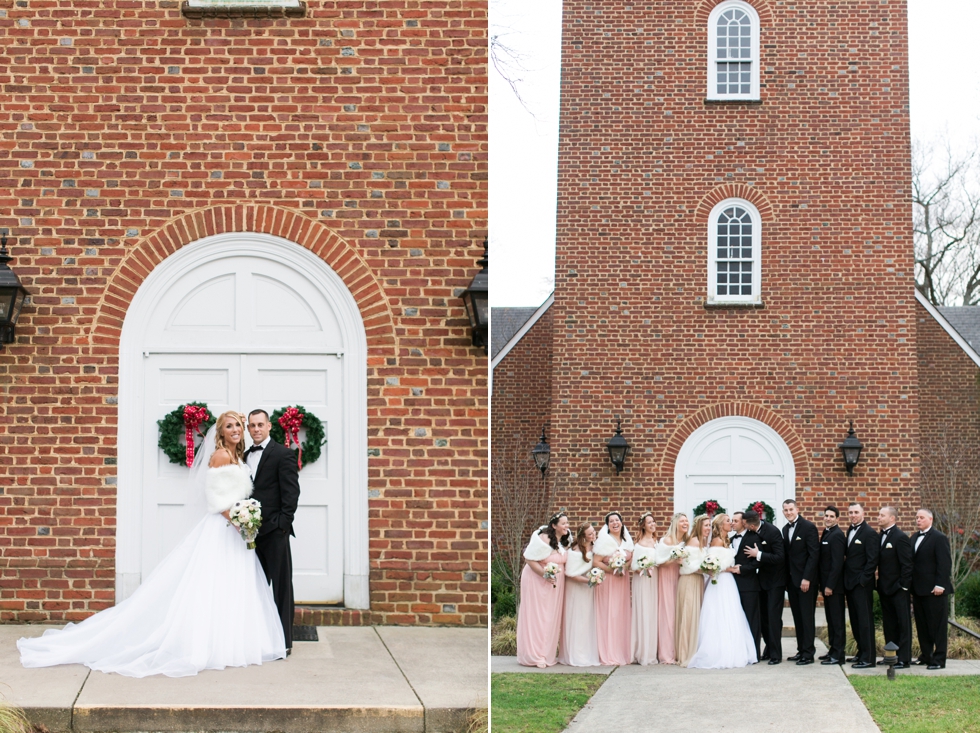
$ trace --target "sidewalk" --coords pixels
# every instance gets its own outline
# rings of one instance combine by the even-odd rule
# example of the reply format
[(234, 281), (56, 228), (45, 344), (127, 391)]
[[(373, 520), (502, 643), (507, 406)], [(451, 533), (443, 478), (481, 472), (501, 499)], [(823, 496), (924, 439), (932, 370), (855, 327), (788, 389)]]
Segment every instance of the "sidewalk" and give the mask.
[(24, 670), (15, 643), (19, 637), (41, 635), (46, 626), (0, 626), (0, 692), (4, 701), (25, 709), (31, 722), (45, 725), (51, 733), (67, 731), (169, 732), (206, 730), (296, 733), (331, 730), (370, 733), (451, 733), (463, 727), (473, 708), (487, 707), (487, 666), (488, 632), (484, 629), (410, 627), (318, 627), (319, 642), (296, 642), (290, 658), (258, 666), (203, 672), (194, 677), (172, 678), (157, 676), (139, 679), (94, 672), (80, 665)]

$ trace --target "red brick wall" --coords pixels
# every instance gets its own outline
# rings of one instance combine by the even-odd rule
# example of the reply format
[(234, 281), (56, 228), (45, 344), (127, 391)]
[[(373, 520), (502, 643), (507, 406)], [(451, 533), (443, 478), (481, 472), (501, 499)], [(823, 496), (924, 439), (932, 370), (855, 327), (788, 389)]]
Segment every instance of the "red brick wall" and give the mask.
[[(754, 0), (762, 19), (761, 103), (706, 103), (707, 15), (714, 3), (647, 2), (626, 6), (566, 0), (564, 10), (552, 421), (555, 466), (569, 475), (570, 489), (558, 498), (574, 520), (599, 520), (609, 509), (623, 510), (630, 527), (641, 510), (652, 509), (662, 522), (672, 509), (674, 460), (685, 437), (708, 419), (728, 414), (752, 415), (775, 428), (795, 455), (797, 496), (804, 512), (855, 499), (909, 508), (916, 502), (918, 414), (909, 170), (906, 3), (859, 0), (782, 4)], [(762, 211), (763, 308), (707, 308), (707, 215), (713, 203), (730, 196), (749, 198)], [(619, 415), (634, 453), (617, 477), (604, 450)], [(838, 449), (850, 418), (866, 448), (853, 477), (846, 475)]]
[(176, 1), (42, 0), (25, 6), (7, 2), (0, 18), (0, 226), (10, 229), (15, 269), (32, 295), (19, 324), (17, 342), (0, 352), (0, 621), (59, 621), (82, 618), (113, 603), (118, 340), (127, 305), (150, 269), (170, 252), (209, 233), (249, 230), (279, 234), (319, 253), (342, 276), (361, 307), (368, 334), (368, 368), (371, 615), (376, 623), (483, 624), (487, 620), (488, 442), (487, 359), (471, 345), (460, 293), (476, 272), (487, 220), (486, 3), (472, 0), (370, 4), (312, 0), (304, 20), (186, 20)]

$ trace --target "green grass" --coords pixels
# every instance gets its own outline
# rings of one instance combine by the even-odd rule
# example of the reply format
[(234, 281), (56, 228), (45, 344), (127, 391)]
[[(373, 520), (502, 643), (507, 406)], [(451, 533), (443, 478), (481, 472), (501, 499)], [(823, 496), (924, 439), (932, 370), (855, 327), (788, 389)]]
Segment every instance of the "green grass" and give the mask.
[(491, 705), (493, 733), (558, 733), (566, 728), (569, 722), (606, 680), (604, 675), (510, 673), (491, 675)]
[(882, 676), (853, 676), (849, 679), (883, 733), (980, 732), (980, 676), (937, 677), (929, 678), (899, 675), (893, 682)]

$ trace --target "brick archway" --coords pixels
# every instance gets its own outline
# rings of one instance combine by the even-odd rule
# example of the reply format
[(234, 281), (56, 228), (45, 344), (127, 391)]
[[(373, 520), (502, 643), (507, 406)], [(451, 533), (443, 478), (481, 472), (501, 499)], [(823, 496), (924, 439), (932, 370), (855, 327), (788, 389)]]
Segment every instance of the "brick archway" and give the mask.
[(669, 439), (660, 464), (660, 474), (672, 474), (681, 448), (694, 431), (702, 425), (717, 418), (737, 416), (755, 419), (767, 425), (777, 432), (790, 450), (796, 469), (797, 484), (810, 483), (810, 468), (804, 446), (802, 441), (790, 423), (769, 409), (757, 404), (736, 402), (720, 403), (703, 408), (683, 422), (674, 432)]
[(126, 256), (109, 281), (93, 322), (90, 334), (91, 344), (118, 346), (126, 313), (139, 287), (154, 268), (166, 258), (186, 245), (208, 236), (232, 232), (253, 232), (274, 235), (294, 242), (307, 249), (324, 261), (341, 277), (357, 303), (363, 320), (369, 350), (393, 351), (395, 342), (394, 329), (390, 306), (372, 270), (354, 248), (318, 221), (298, 213), (267, 205), (249, 205), (219, 206), (196, 210), (174, 219), (145, 238)]
[(716, 204), (729, 199), (741, 199), (750, 203), (758, 210), (764, 224), (770, 223), (773, 218), (773, 209), (771, 204), (764, 194), (756, 187), (740, 183), (720, 185), (708, 192), (699, 202), (695, 211), (695, 221), (700, 224), (707, 224), (710, 213)]
[[(758, 14), (764, 31), (766, 26), (773, 24), (773, 16), (771, 8), (766, 0), (745, 0), (743, 1), (752, 6)], [(702, 26), (706, 24), (713, 9), (726, 0), (704, 0), (696, 7), (695, 14), (695, 22)]]

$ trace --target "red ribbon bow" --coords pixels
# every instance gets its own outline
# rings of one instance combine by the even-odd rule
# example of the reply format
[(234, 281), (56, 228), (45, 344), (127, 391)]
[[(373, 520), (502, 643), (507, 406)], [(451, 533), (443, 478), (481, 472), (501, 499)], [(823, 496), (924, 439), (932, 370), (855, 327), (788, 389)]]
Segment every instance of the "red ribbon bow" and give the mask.
[(291, 446), (291, 441), (297, 445), (298, 451), (298, 468), (302, 470), (302, 446), (299, 439), (299, 430), (302, 426), (302, 422), (305, 416), (294, 407), (289, 407), (278, 420), (279, 425), (282, 427), (285, 433), (285, 442), (287, 448)]
[(193, 432), (198, 428), (200, 424), (207, 420), (210, 416), (208, 412), (205, 408), (191, 405), (185, 405), (183, 415), (185, 427), (186, 451), (186, 464), (189, 468), (193, 465), (194, 457), (194, 441)]
[(705, 509), (707, 514), (710, 518), (714, 515), (718, 508), (718, 503), (713, 501), (707, 501)]
[(765, 516), (764, 505), (762, 502), (756, 502), (753, 506), (753, 510), (761, 517)]

